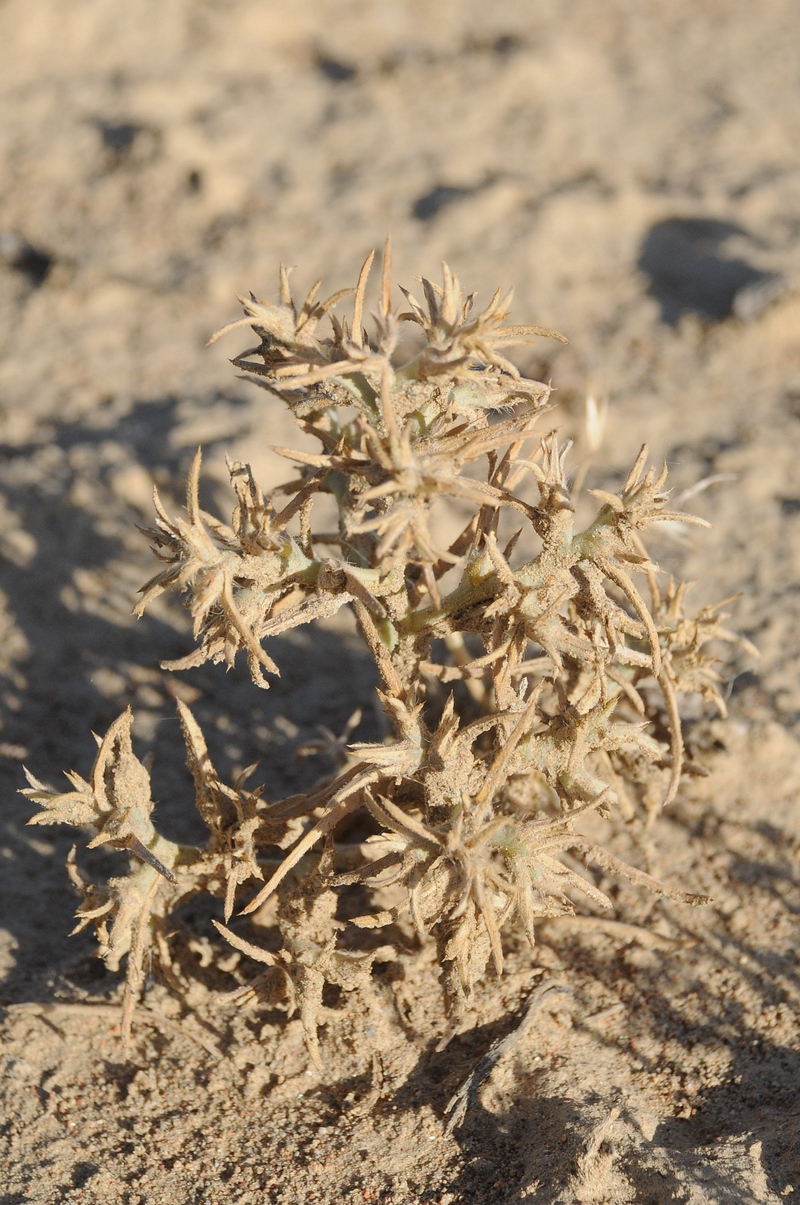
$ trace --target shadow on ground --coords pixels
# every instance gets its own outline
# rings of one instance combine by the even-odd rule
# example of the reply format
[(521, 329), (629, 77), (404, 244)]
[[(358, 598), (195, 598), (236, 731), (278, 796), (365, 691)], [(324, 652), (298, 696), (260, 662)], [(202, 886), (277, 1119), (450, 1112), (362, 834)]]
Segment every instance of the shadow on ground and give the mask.
[[(225, 778), (255, 761), (261, 764), (252, 782), (265, 782), (267, 799), (305, 789), (331, 766), (325, 757), (296, 758), (300, 746), (318, 736), (320, 724), (339, 732), (364, 698), (373, 695), (374, 671), (353, 634), (316, 625), (271, 641), (271, 651), (282, 672), (266, 692), (254, 686), (244, 664), (226, 674), (222, 666), (206, 666), (176, 676), (162, 672), (158, 663), (185, 655), (194, 646), (187, 616), (179, 604), (132, 621), (138, 587), (159, 567), (134, 522), (150, 522), (146, 475), (134, 478), (142, 498), (139, 512), (116, 487), (120, 473), (139, 465), (178, 498), (195, 449), (178, 446), (173, 437), (181, 418), (181, 403), (170, 397), (136, 403), (128, 413), (118, 416), (111, 405), (85, 422), (54, 423), (40, 442), (0, 450), (0, 491), (6, 496), (5, 528), (18, 534), (0, 564), (0, 587), (5, 597), (7, 627), (22, 635), (6, 648), (0, 691), (5, 757), (0, 758), (4, 873), (0, 886), (0, 915), (20, 958), (2, 986), (5, 998), (40, 998), (44, 970), (51, 986), (68, 969), (100, 987), (105, 971), (87, 969), (94, 940), (86, 933), (65, 942), (77, 900), (61, 868), (77, 834), (60, 827), (25, 829), (32, 807), (16, 793), (24, 783), (22, 760), (40, 778), (56, 785), (65, 769), (87, 775), (94, 757), (93, 731), (102, 734), (128, 704), (135, 710), (133, 737), (138, 754), (151, 756), (157, 822), (169, 838), (202, 841), (206, 832), (196, 812), (175, 710), (176, 693), (188, 700), (205, 731), (212, 757)], [(93, 879), (118, 872), (125, 858), (97, 850), (78, 854)], [(380, 726), (378, 714), (367, 713), (357, 733), (360, 739), (375, 738)], [(223, 440), (206, 442), (208, 452), (237, 433), (228, 431)], [(222, 398), (235, 414), (238, 399)], [(207, 399), (209, 407), (221, 401), (217, 393)]]

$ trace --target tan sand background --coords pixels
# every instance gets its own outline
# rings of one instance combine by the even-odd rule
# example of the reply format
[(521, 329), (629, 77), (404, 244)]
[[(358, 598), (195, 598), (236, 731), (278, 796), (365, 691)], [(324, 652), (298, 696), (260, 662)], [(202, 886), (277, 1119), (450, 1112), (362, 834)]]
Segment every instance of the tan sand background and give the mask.
[[(662, 0), (358, 0), (4, 0), (0, 5), (0, 773), (0, 1003), (4, 1008), (0, 1089), (0, 1205), (416, 1202), (778, 1202), (800, 1196), (798, 1005), (800, 622), (800, 16), (795, 0)], [(189, 648), (181, 611), (165, 607), (135, 625), (129, 612), (152, 559), (134, 524), (147, 522), (153, 481), (173, 501), (198, 441), (206, 447), (205, 505), (229, 511), (223, 454), (247, 455), (266, 485), (285, 472), (267, 445), (288, 440), (288, 424), (266, 395), (237, 380), (226, 360), (241, 344), (203, 345), (210, 332), (237, 314), (236, 293), (272, 294), (279, 260), (296, 265), (300, 287), (323, 275), (331, 289), (351, 283), (363, 256), (391, 230), (401, 283), (447, 259), (485, 300), (498, 283), (516, 285), (515, 317), (565, 331), (569, 348), (533, 348), (519, 363), (555, 383), (561, 404), (552, 421), (581, 438), (586, 392), (610, 398), (606, 443), (588, 484), (616, 489), (643, 439), (669, 461), (677, 493), (719, 474), (691, 503), (715, 528), (657, 542), (661, 563), (698, 580), (698, 603), (741, 592), (734, 621), (762, 650), (758, 665), (737, 657), (726, 670), (732, 719), (689, 732), (714, 774), (688, 784), (655, 833), (664, 874), (716, 902), (694, 913), (620, 889), (619, 914), (678, 939), (653, 947), (562, 926), (535, 953), (514, 949), (507, 978), (487, 981), (470, 1030), (437, 1054), (438, 992), (426, 949), (409, 957), (403, 978), (377, 984), (386, 1001), (383, 1096), (369, 1112), (370, 1056), (350, 1043), (346, 1024), (324, 1031), (325, 1074), (308, 1071), (299, 1022), (277, 1012), (233, 1014), (223, 1000), (236, 981), (217, 966), (210, 908), (198, 905), (180, 920), (197, 987), (183, 1002), (154, 983), (130, 1063), (122, 1063), (115, 1031), (118, 984), (95, 959), (88, 935), (67, 939), (75, 901), (62, 869), (70, 834), (25, 827), (21, 761), (53, 783), (62, 769), (89, 770), (93, 739), (130, 701), (140, 750), (152, 752), (159, 814), (171, 834), (196, 837), (170, 685), (157, 663)], [(346, 624), (275, 641), (284, 677), (263, 697), (240, 671), (196, 670), (184, 680), (225, 770), (259, 759), (268, 794), (304, 786), (326, 767), (293, 756), (321, 722), (338, 731), (373, 681)], [(542, 971), (563, 972), (574, 986), (490, 1078), (462, 1127), (447, 1136), (443, 1109), (460, 1081), (512, 1022)], [(81, 863), (98, 877), (121, 864), (97, 851)], [(683, 302), (664, 290), (671, 268), (685, 276)], [(694, 303), (714, 276), (719, 313)], [(378, 730), (369, 704), (359, 738)]]

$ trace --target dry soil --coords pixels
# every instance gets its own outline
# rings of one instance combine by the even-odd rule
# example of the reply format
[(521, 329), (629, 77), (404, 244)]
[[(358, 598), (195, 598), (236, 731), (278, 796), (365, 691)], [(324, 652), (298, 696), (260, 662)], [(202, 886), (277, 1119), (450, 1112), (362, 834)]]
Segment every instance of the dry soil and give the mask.
[[(508, 1202), (776, 1202), (800, 1197), (798, 1002), (800, 626), (800, 14), (795, 0), (665, 0), (656, 6), (629, 0), (282, 0), (4, 0), (0, 7), (0, 661), (1, 681), (0, 1205), (241, 1205), (360, 1202), (504, 1205)], [(206, 447), (205, 505), (229, 510), (223, 455), (247, 456), (266, 485), (285, 471), (268, 447), (290, 436), (276, 403), (233, 376), (223, 343), (204, 351), (209, 332), (237, 315), (236, 292), (271, 294), (279, 261), (297, 265), (299, 283), (349, 284), (362, 259), (391, 230), (400, 282), (448, 260), (483, 298), (499, 283), (516, 285), (515, 316), (565, 331), (570, 347), (532, 351), (523, 366), (553, 379), (561, 403), (552, 420), (580, 436), (587, 391), (610, 399), (605, 445), (588, 484), (616, 488), (643, 440), (668, 461), (677, 493), (707, 481), (691, 502), (714, 529), (659, 539), (661, 563), (694, 579), (698, 603), (742, 592), (731, 620), (761, 648), (758, 665), (738, 656), (725, 668), (730, 720), (686, 726), (712, 777), (690, 781), (654, 831), (658, 863), (672, 881), (714, 897), (712, 906), (693, 911), (620, 890), (619, 919), (653, 926), (661, 941), (553, 924), (534, 953), (512, 947), (508, 976), (486, 981), (468, 1028), (441, 1050), (438, 987), (427, 947), (375, 980), (385, 1006), (381, 1083), (345, 1023), (323, 1029), (324, 1074), (309, 1067), (298, 1021), (275, 1011), (236, 1014), (224, 1001), (235, 980), (218, 967), (212, 907), (191, 909), (179, 920), (197, 984), (183, 999), (152, 982), (127, 1063), (118, 1049), (118, 981), (95, 959), (89, 934), (68, 938), (75, 901), (63, 870), (70, 833), (27, 828), (21, 762), (51, 782), (66, 768), (88, 771), (96, 732), (132, 703), (139, 749), (152, 753), (160, 819), (170, 834), (196, 835), (174, 713), (174, 690), (188, 692), (226, 770), (260, 759), (268, 797), (306, 784), (325, 767), (293, 755), (324, 723), (336, 732), (372, 689), (371, 672), (345, 623), (275, 642), (283, 677), (265, 696), (240, 671), (193, 670), (176, 689), (157, 662), (187, 652), (190, 640), (180, 610), (165, 608), (135, 624), (129, 613), (152, 559), (134, 525), (148, 521), (153, 481), (173, 500), (198, 442)], [(445, 1104), (484, 1052), (516, 1024), (532, 988), (549, 974), (571, 983), (486, 1081), (460, 1127), (447, 1134)], [(96, 852), (82, 863), (98, 876), (120, 864)], [(377, 724), (368, 704), (361, 739)]]

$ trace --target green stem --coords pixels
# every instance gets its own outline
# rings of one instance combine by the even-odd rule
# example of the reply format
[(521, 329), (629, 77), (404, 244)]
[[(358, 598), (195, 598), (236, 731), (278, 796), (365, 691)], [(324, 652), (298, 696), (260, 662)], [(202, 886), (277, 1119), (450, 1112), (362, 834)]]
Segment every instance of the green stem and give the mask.
[(431, 607), (411, 613), (402, 623), (402, 630), (410, 634), (418, 634), (428, 629), (432, 630), (445, 621), (468, 608), (493, 597), (497, 594), (499, 583), (496, 573), (492, 572), (479, 581), (469, 580), (468, 574), (456, 588), (441, 601), (441, 607)]

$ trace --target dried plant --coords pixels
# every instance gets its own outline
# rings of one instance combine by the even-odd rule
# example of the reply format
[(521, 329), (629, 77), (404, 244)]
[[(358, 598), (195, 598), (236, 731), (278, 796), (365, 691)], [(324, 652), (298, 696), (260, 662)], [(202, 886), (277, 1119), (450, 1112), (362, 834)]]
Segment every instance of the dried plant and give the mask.
[[(179, 974), (171, 959), (166, 918), (193, 895), (205, 892), (225, 900), (222, 933), (236, 949), (265, 965), (264, 975), (237, 993), (242, 1004), (281, 992), (300, 1013), (315, 1062), (324, 984), (369, 993), (373, 964), (398, 956), (364, 931), (405, 924), (437, 945), (447, 1010), (459, 1017), (489, 962), (503, 972), (503, 929), (517, 923), (533, 945), (538, 920), (572, 913), (579, 901), (610, 908), (586, 864), (688, 903), (703, 902), (628, 865), (581, 833), (588, 812), (645, 827), (674, 797), (687, 764), (680, 719), (680, 696), (694, 694), (724, 714), (712, 641), (737, 641), (714, 608), (686, 614), (686, 584), (663, 586), (643, 540), (656, 522), (703, 523), (669, 508), (665, 469), (648, 468), (644, 447), (619, 493), (590, 490), (599, 505), (590, 524), (578, 530), (565, 464), (570, 445), (534, 430), (551, 405), (548, 385), (524, 378), (506, 355), (512, 346), (561, 335), (536, 327), (507, 325), (511, 297), (498, 292), (479, 313), (446, 265), (441, 286), (422, 278), (422, 302), (404, 290), (408, 309), (393, 309), (388, 244), (371, 334), (363, 325), (370, 256), (360, 271), (350, 321), (333, 314), (350, 290), (320, 301), (318, 283), (298, 307), (282, 268), (278, 303), (244, 299), (245, 316), (219, 333), (251, 327), (258, 341), (233, 363), (287, 406), (298, 426), (318, 441), (317, 453), (276, 449), (297, 467), (295, 478), (264, 496), (247, 464), (229, 465), (236, 504), (229, 527), (200, 509), (200, 451), (189, 476), (185, 516), (170, 517), (157, 496), (152, 542), (164, 568), (144, 586), (137, 614), (168, 589), (185, 595), (197, 647), (170, 670), (246, 656), (254, 682), (264, 689), (279, 669), (263, 645), (267, 638), (349, 607), (381, 677), (380, 700), (392, 733), (382, 744), (350, 744), (343, 769), (309, 793), (267, 803), (259, 791), (221, 782), (189, 707), (178, 705), (198, 809), (210, 833), (205, 848), (185, 848), (161, 837), (152, 824), (149, 775), (130, 745), (131, 713), (126, 710), (101, 742), (90, 782), (70, 773), (71, 792), (58, 794), (30, 777), (26, 795), (41, 808), (30, 823), (66, 823), (96, 830), (90, 845), (109, 844), (132, 855), (131, 871), (100, 888), (85, 885), (72, 858), (69, 871), (83, 898), (77, 926), (95, 925), (102, 955), (113, 970), (127, 954), (124, 1030), (127, 1035), (148, 951), (167, 974)], [(239, 900), (251, 914), (277, 892), (281, 947), (276, 953), (246, 940), (227, 926)], [(471, 515), (455, 541), (442, 542), (437, 510), (455, 498)], [(332, 496), (339, 512), (336, 531), (316, 531), (312, 516), (319, 495)], [(346, 924), (337, 918), (341, 896), (350, 890), (367, 910)], [(404, 355), (398, 337), (401, 322), (416, 328), (417, 343)], [(521, 524), (505, 545), (499, 534), (504, 511)], [(528, 503), (519, 491), (528, 478), (538, 498)]]

